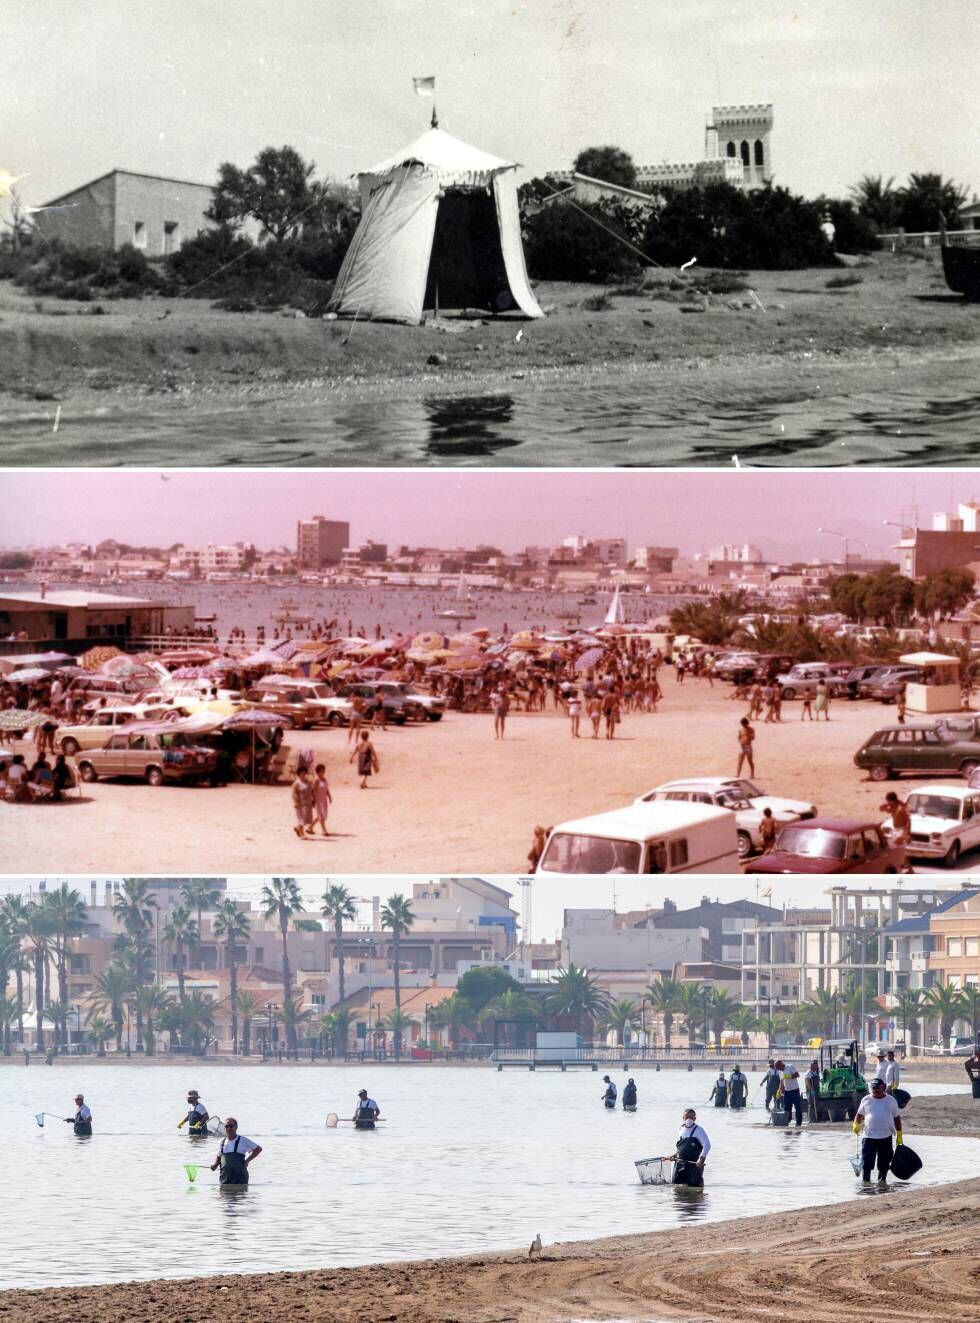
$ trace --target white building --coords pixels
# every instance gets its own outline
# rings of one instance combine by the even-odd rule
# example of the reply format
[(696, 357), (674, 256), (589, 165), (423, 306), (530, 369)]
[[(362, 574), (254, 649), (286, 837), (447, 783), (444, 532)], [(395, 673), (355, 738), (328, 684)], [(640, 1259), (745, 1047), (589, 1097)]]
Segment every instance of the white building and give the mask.
[(573, 964), (596, 973), (602, 971), (638, 971), (670, 973), (677, 963), (697, 963), (708, 955), (708, 930), (704, 928), (678, 929), (659, 929), (649, 926), (638, 928), (617, 925), (615, 912), (610, 909), (566, 909), (564, 913), (561, 947), (561, 962), (564, 967)]

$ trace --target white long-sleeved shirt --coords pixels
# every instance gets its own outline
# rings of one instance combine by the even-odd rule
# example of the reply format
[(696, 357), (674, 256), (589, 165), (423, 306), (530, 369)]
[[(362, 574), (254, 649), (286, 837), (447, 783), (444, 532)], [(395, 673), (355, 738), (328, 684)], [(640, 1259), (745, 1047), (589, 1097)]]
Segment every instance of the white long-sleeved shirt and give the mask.
[(875, 1078), (886, 1080), (887, 1062), (886, 1058), (878, 1062), (875, 1074)]
[(678, 1137), (678, 1141), (690, 1138), (696, 1139), (702, 1144), (702, 1151), (699, 1158), (706, 1158), (711, 1148), (711, 1142), (706, 1132), (699, 1124), (695, 1123), (692, 1127), (682, 1126)]
[(900, 1067), (898, 1061), (886, 1061), (884, 1076), (886, 1087), (898, 1086), (900, 1081)]

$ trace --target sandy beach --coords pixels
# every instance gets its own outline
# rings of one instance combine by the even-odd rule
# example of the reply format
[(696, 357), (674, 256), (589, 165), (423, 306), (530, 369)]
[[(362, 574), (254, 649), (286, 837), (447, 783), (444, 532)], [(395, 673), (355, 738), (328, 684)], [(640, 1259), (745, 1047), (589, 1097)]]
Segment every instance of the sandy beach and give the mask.
[[(890, 1315), (893, 1301), (910, 1322), (971, 1317), (980, 1293), (980, 1180), (974, 1179), (919, 1191), (912, 1184), (779, 1218), (757, 1217), (700, 1226), (692, 1239), (690, 1228), (556, 1245), (545, 1244), (540, 1261), (528, 1261), (525, 1252), (336, 1270), (9, 1292), (0, 1296), (0, 1317), (7, 1323), (128, 1323), (132, 1318), (200, 1323), (218, 1317), (249, 1323), (301, 1317), (355, 1323), (368, 1319), (396, 1323), (549, 1323), (553, 1320), (759, 1320), (802, 1315), (816, 1323), (839, 1323)], [(980, 1106), (968, 1095), (916, 1099), (904, 1116), (908, 1133), (980, 1135)]]
[[(141, 451), (141, 435), (165, 426), (173, 463), (207, 463), (198, 441), (181, 445), (181, 430), (206, 429), (209, 417), (227, 427), (237, 410), (247, 437), (266, 405), (274, 411), (276, 437), (288, 432), (292, 411), (351, 404), (498, 393), (520, 396), (604, 383), (642, 383), (672, 416), (690, 416), (692, 426), (717, 405), (754, 407), (833, 396), (877, 394), (890, 383), (924, 400), (947, 391), (972, 394), (980, 348), (980, 322), (975, 311), (946, 290), (936, 256), (880, 254), (853, 274), (861, 283), (828, 289), (833, 269), (746, 274), (744, 291), (694, 301), (701, 315), (683, 315), (686, 294), (667, 291), (624, 294), (598, 286), (541, 284), (537, 295), (550, 314), (516, 336), (514, 321), (476, 322), (455, 333), (440, 329), (329, 322), (276, 313), (236, 314), (215, 310), (204, 300), (105, 301), (96, 317), (90, 305), (28, 297), (8, 282), (0, 282), (0, 426), (12, 435), (5, 463), (90, 463), (96, 446), (102, 462), (160, 462)], [(399, 462), (387, 448), (380, 460), (354, 442), (331, 457), (338, 463)], [(54, 437), (49, 429), (60, 404), (60, 431)], [(532, 450), (510, 462), (534, 462)], [(601, 311), (588, 306), (608, 294)], [(275, 462), (298, 462), (284, 451)], [(269, 462), (250, 452), (250, 462)]]
[[(391, 728), (374, 736), (382, 770), (366, 791), (359, 790), (344, 729), (293, 733), (287, 743), (312, 750), (325, 763), (334, 796), (330, 838), (302, 842), (293, 833), (289, 788), (237, 785), (218, 788), (148, 787), (138, 783), (96, 782), (60, 805), (0, 805), (0, 827), (9, 872), (176, 874), (184, 872), (512, 873), (524, 871), (533, 828), (621, 806), (664, 781), (684, 776), (735, 774), (737, 752), (736, 729), (745, 705), (730, 700), (731, 686), (690, 681), (680, 686), (668, 675), (659, 713), (626, 715), (615, 740), (571, 739), (568, 718), (554, 712), (510, 715), (505, 740), (493, 740), (491, 716), (448, 713), (440, 723)], [(829, 722), (800, 722), (800, 703), (784, 703), (782, 724), (756, 723), (756, 782), (768, 793), (812, 801), (823, 814), (864, 815), (876, 822), (885, 790), (852, 765), (853, 754), (872, 731), (895, 722), (894, 707), (841, 700), (832, 705)], [(918, 782), (910, 776), (894, 783), (903, 793)]]

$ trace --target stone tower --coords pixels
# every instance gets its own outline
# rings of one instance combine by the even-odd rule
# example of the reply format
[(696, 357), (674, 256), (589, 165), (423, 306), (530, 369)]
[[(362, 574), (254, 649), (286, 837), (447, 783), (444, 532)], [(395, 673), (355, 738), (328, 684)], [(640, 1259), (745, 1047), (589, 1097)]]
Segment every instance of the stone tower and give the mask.
[(706, 127), (706, 156), (710, 159), (726, 158), (741, 162), (744, 189), (761, 187), (772, 178), (771, 147), (771, 134), (773, 126), (773, 108), (771, 104), (713, 106), (712, 116)]

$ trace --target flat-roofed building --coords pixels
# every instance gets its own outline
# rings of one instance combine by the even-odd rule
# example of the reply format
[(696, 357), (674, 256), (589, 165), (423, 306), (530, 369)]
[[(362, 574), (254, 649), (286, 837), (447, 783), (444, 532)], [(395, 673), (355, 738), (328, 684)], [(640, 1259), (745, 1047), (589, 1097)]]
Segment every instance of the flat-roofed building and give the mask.
[(150, 257), (166, 256), (177, 251), (188, 240), (213, 226), (205, 214), (214, 197), (211, 185), (118, 169), (114, 170), (50, 200), (36, 213), (35, 222), (39, 232), (47, 241), (56, 240), (70, 247), (95, 247), (116, 250), (129, 245)]
[(350, 544), (350, 527), (348, 522), (327, 520), (324, 516), (317, 515), (310, 519), (297, 521), (297, 561), (300, 569), (319, 569), (340, 563), (344, 552)]
[(123, 648), (128, 638), (192, 629), (194, 625), (194, 607), (173, 604), (167, 601), (119, 596), (82, 590), (0, 590), (0, 640), (21, 643), (55, 643), (69, 651), (99, 642), (112, 643)]

